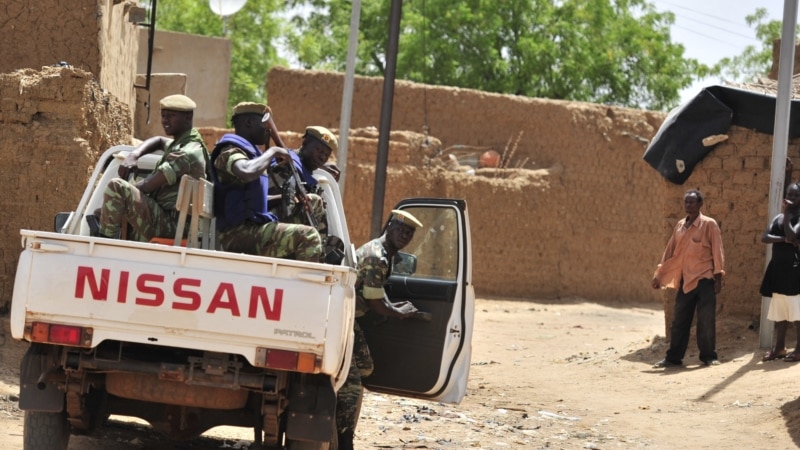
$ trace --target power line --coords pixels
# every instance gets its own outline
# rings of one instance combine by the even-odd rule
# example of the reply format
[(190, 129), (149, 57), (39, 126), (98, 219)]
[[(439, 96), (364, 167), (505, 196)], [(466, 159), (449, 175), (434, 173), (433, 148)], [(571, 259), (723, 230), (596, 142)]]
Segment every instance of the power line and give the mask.
[(708, 27), (712, 28), (740, 37), (756, 42), (760, 42), (756, 38), (749, 36), (733, 31), (704, 22), (703, 21), (686, 16), (680, 16), (687, 20), (699, 23)]
[(704, 34), (692, 29), (678, 25), (673, 25), (674, 27), (682, 29), (691, 33), (696, 34), (703, 37), (728, 46), (737, 50), (741, 51), (742, 47), (723, 40), (719, 39), (715, 37)]
[[(701, 24), (704, 28), (712, 28), (739, 38), (745, 39), (749, 42), (757, 44), (761, 42), (753, 36), (749, 36), (733, 30), (713, 24), (679, 12), (670, 11), (682, 21), (689, 21)], [(670, 7), (682, 9), (698, 15), (702, 17), (709, 18), (741, 27), (745, 26), (743, 24), (712, 15), (708, 13), (676, 4), (669, 1), (661, 0), (657, 0), (656, 3), (670, 6)], [(741, 49), (742, 45), (733, 44), (717, 36), (712, 36), (701, 32), (696, 29), (674, 23), (672, 26), (686, 31), (702, 37), (709, 40), (737, 49)]]
[(668, 1), (662, 0), (658, 0), (658, 2), (671, 6), (675, 8), (683, 9), (691, 12), (696, 13), (709, 18), (739, 26), (745, 26), (743, 23), (737, 22), (725, 19), (716, 15), (711, 14), (707, 12), (697, 10), (680, 5), (675, 4)]
[[(678, 12), (672, 11), (674, 15), (682, 20), (684, 20), (698, 23), (706, 27), (715, 29), (728, 34), (754, 42), (759, 42), (753, 35), (746, 35), (740, 32), (724, 27)], [(705, 12), (683, 6), (664, 0), (658, 0), (658, 3), (662, 3), (671, 7), (685, 10), (695, 14), (703, 18), (707, 18), (735, 25), (738, 27), (746, 27), (746, 25), (719, 17)]]

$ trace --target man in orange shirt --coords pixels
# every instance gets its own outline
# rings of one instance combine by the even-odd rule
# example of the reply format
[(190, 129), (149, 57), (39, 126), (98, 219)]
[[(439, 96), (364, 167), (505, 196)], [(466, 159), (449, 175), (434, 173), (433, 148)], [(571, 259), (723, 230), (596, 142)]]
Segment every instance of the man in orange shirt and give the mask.
[(715, 347), (716, 294), (721, 291), (721, 279), (724, 274), (724, 254), (720, 230), (714, 218), (703, 215), (700, 211), (703, 204), (703, 194), (696, 190), (690, 190), (684, 194), (684, 206), (687, 216), (678, 222), (668, 243), (660, 263), (655, 272), (651, 283), (654, 290), (663, 287), (676, 288), (678, 291), (675, 303), (674, 318), (670, 329), (671, 333), (670, 346), (664, 359), (653, 365), (654, 369), (681, 365), (688, 345), (692, 321), (696, 309), (697, 313), (697, 344), (700, 352), (699, 358), (706, 365), (719, 365)]

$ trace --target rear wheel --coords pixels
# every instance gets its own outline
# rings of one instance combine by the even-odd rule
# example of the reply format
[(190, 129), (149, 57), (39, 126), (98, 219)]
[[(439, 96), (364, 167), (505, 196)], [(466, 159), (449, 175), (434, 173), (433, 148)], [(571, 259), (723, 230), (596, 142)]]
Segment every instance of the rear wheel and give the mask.
[(286, 447), (289, 450), (329, 450), (330, 444), (326, 442), (309, 441), (293, 440), (287, 440)]
[(23, 450), (66, 450), (68, 446), (70, 435), (69, 423), (65, 412), (52, 413), (48, 412), (26, 411), (24, 416), (23, 437)]
[(289, 450), (338, 450), (338, 440), (335, 420), (332, 420), (332, 437), (331, 442), (307, 441), (286, 439), (286, 448)]

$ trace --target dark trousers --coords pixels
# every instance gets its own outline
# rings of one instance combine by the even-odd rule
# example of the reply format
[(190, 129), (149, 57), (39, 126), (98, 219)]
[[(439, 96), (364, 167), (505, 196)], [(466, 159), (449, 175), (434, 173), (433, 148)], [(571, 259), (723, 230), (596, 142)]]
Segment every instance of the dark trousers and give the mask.
[(699, 356), (701, 361), (706, 362), (717, 359), (715, 348), (715, 328), (716, 298), (713, 279), (701, 279), (697, 287), (688, 293), (684, 293), (681, 284), (676, 297), (674, 313), (674, 319), (671, 325), (671, 332), (670, 347), (666, 355), (667, 360), (677, 364), (681, 363), (688, 346), (692, 322), (694, 317), (695, 309), (697, 313), (697, 344), (700, 352)]

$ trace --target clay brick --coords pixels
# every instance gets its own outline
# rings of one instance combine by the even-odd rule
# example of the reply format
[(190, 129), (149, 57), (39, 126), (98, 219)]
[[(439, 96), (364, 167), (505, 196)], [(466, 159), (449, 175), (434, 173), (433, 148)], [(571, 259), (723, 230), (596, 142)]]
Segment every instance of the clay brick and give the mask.
[(731, 178), (733, 183), (737, 185), (744, 185), (749, 186), (753, 185), (754, 181), (754, 173), (747, 171), (749, 172), (739, 172), (733, 173), (733, 176)]
[(751, 156), (744, 158), (744, 169), (768, 169), (769, 165), (768, 161), (762, 157), (757, 157)]
[(720, 171), (716, 172), (713, 172), (709, 175), (708, 180), (711, 184), (720, 185), (722, 184), (730, 178), (730, 174), (727, 172)]
[(703, 168), (708, 169), (721, 169), (723, 165), (722, 159), (717, 156), (708, 156), (702, 160), (702, 164)]

